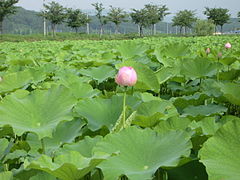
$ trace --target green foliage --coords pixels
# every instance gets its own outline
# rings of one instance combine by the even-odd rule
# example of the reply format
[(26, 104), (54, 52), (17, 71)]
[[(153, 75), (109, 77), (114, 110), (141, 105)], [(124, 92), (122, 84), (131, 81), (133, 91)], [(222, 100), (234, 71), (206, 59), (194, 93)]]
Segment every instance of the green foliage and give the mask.
[[(115, 40), (109, 41), (45, 41), (37, 42), (1, 43), (0, 56), (0, 179), (39, 180), (53, 180), (58, 179), (75, 180), (131, 179), (141, 180), (158, 179), (199, 179), (203, 180), (210, 179), (239, 179), (239, 122), (240, 117), (239, 80), (239, 51), (240, 45), (238, 36), (209, 36), (207, 37), (189, 37), (147, 38), (119, 41)], [(118, 86), (114, 81), (118, 69), (124, 66), (131, 66), (137, 71), (138, 81), (134, 87), (126, 87)], [(229, 51), (224, 48), (225, 42), (229, 42), (233, 45)], [(223, 55), (220, 60), (216, 55), (221, 51)], [(122, 99), (126, 93), (126, 104)], [(210, 52), (205, 51), (209, 46)]]
[(0, 3), (0, 34), (2, 34), (3, 28), (2, 26), (4, 25), (2, 24), (4, 19), (7, 15), (14, 14), (16, 11), (16, 7), (14, 6), (17, 2), (18, 3), (19, 0), (1, 0)]
[(144, 35), (143, 34), (143, 28), (149, 26), (148, 17), (149, 19), (146, 9), (142, 9), (138, 10), (137, 9), (133, 9), (131, 13), (130, 14), (131, 17), (133, 22), (138, 25), (139, 25), (140, 30), (139, 34), (140, 32), (140, 36)]
[(100, 36), (102, 36), (103, 32), (103, 27), (106, 23), (107, 25), (107, 20), (106, 16), (103, 15), (103, 10), (106, 8), (104, 8), (102, 3), (94, 3), (91, 5), (95, 8), (96, 12), (96, 16), (98, 19), (100, 23)]
[(167, 12), (169, 10), (166, 5), (157, 5), (151, 4), (147, 4), (144, 6), (144, 10), (146, 14), (146, 20), (148, 25), (152, 25), (152, 34), (154, 34), (154, 24), (158, 23), (158, 22), (163, 20), (163, 18), (167, 15), (171, 13)]
[(72, 28), (75, 29), (75, 30), (77, 34), (78, 30), (81, 26), (85, 26), (86, 24), (90, 22), (90, 19), (88, 19), (87, 15), (80, 10), (81, 9), (76, 9), (74, 10), (70, 8), (71, 9), (67, 9), (67, 25)]
[(215, 27), (212, 21), (210, 20), (197, 20), (195, 25), (194, 28), (194, 32), (197, 34), (195, 35), (202, 36), (212, 35), (214, 32)]
[(186, 133), (182, 132), (170, 132), (159, 134), (150, 129), (142, 130), (135, 127), (131, 127), (124, 130), (119, 133), (111, 134), (107, 135), (102, 142), (99, 142), (96, 147), (96, 150), (101, 151), (108, 153), (120, 151), (120, 155), (110, 158), (109, 160), (102, 163), (98, 166), (103, 170), (104, 177), (107, 179), (116, 179), (122, 175), (126, 175), (130, 179), (137, 180), (142, 179), (144, 180), (151, 179), (156, 170), (160, 167), (172, 167), (177, 165), (181, 157), (188, 156), (190, 152), (191, 144), (189, 137)]
[(204, 13), (207, 17), (209, 19), (213, 21), (216, 26), (218, 25), (221, 26), (221, 33), (222, 31), (223, 25), (227, 23), (229, 21), (230, 17), (229, 11), (228, 9), (220, 8), (209, 8), (207, 6), (204, 12)]
[(195, 12), (190, 10), (182, 10), (184, 11), (180, 11), (175, 15), (177, 16), (174, 16), (172, 20), (173, 22), (173, 26), (179, 26), (180, 28), (180, 33), (182, 32), (182, 28), (184, 27), (186, 32), (186, 28), (191, 28), (194, 22), (196, 21)]
[(47, 4), (44, 4), (45, 11), (44, 9), (40, 14), (40, 15), (46, 19), (51, 22), (53, 35), (55, 35), (55, 31), (56, 25), (60, 24), (64, 23), (63, 22), (66, 18), (65, 10), (66, 10), (63, 6), (56, 2), (53, 1)]
[[(240, 175), (239, 168), (240, 161), (240, 157), (238, 151), (240, 147), (239, 139), (240, 135), (240, 121), (238, 120), (234, 120), (229, 122), (217, 131), (217, 133), (205, 143), (204, 143), (203, 147), (200, 151), (199, 155), (201, 159), (201, 161), (206, 167), (209, 177), (209, 179), (213, 180), (226, 179), (233, 180), (237, 180)], [(231, 164), (231, 166), (228, 165)]]
[(127, 14), (126, 13), (123, 9), (111, 6), (110, 5), (110, 10), (109, 10), (107, 18), (108, 20), (109, 21), (114, 23), (116, 27), (115, 32), (117, 35), (119, 32), (119, 26), (122, 22), (126, 21)]

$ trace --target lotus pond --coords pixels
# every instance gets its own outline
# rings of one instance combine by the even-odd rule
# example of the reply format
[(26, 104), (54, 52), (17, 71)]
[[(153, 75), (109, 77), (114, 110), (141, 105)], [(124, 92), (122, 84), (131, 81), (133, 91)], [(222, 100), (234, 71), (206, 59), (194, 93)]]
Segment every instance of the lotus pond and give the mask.
[[(61, 42), (51, 41), (11, 43), (0, 43), (0, 180), (128, 180), (240, 180), (240, 40), (239, 36), (220, 36), (218, 37), (188, 37), (146, 38), (133, 40), (111, 41), (67, 41)], [(115, 77), (119, 69), (124, 66), (133, 67), (137, 74), (137, 83), (132, 87), (123, 87), (116, 84)], [(224, 48), (227, 42), (231, 43), (232, 48)], [(122, 99), (126, 93), (126, 102)]]

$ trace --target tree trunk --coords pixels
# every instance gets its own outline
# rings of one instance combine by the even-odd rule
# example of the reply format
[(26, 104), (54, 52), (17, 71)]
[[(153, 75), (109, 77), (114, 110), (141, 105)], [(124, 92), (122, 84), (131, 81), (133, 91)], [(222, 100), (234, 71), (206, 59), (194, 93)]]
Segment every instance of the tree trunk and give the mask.
[(103, 25), (101, 25), (100, 28), (100, 39), (102, 37), (103, 33)]
[(152, 24), (152, 35), (154, 35), (154, 24)]
[(0, 34), (3, 34), (3, 21), (0, 21)]
[(215, 23), (215, 35), (217, 31), (217, 25)]
[(184, 27), (180, 26), (180, 34), (182, 34), (182, 28)]
[(143, 35), (143, 27), (142, 26), (139, 27), (140, 29), (139, 33), (141, 38)]
[(78, 32), (78, 28), (76, 26), (75, 31), (77, 34)]
[(54, 24), (52, 24), (52, 36), (55, 37), (55, 29), (56, 25)]
[(221, 25), (221, 35), (223, 32), (223, 25)]
[(119, 26), (120, 25), (116, 24), (115, 34), (119, 34)]

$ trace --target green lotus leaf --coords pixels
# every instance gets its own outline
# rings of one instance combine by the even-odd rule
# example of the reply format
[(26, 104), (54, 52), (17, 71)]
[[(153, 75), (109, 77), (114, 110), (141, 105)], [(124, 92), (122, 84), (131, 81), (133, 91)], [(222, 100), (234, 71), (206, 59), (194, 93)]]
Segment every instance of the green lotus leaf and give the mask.
[(229, 81), (233, 80), (238, 79), (238, 78), (240, 75), (240, 70), (231, 69), (230, 71), (224, 72), (219, 73), (219, 79), (222, 80), (231, 80)]
[(218, 122), (216, 122), (216, 118), (214, 117), (206, 117), (197, 122), (193, 121), (190, 125), (189, 127), (193, 129), (201, 128), (202, 130), (202, 134), (205, 135), (214, 135), (218, 129), (222, 126), (222, 123)]
[(154, 129), (155, 130), (158, 132), (163, 132), (173, 130), (186, 130), (189, 126), (190, 122), (191, 123), (190, 119), (182, 117), (175, 116), (170, 118), (165, 121), (161, 121)]
[(235, 58), (236, 57), (225, 57), (219, 60), (221, 61), (218, 61), (225, 65), (230, 65), (239, 59)]
[(43, 155), (38, 159), (34, 161), (31, 162), (25, 161), (24, 164), (25, 167), (39, 170), (46, 172), (60, 179), (65, 180), (78, 180), (80, 179), (92, 170), (103, 161), (109, 158), (111, 155), (105, 153), (101, 153), (99, 152), (94, 154), (91, 158), (87, 158), (81, 155), (79, 152), (75, 151), (68, 151), (67, 153), (63, 154), (60, 155), (54, 158), (54, 163), (52, 160), (49, 156)]
[(234, 120), (227, 123), (217, 131), (215, 135), (207, 140), (204, 144), (199, 154), (200, 160), (206, 167), (207, 172), (210, 180), (238, 180), (240, 176), (240, 153), (239, 155), (240, 143), (239, 141), (240, 137), (240, 120)]
[(130, 127), (117, 133), (110, 134), (105, 137), (104, 140), (99, 142), (94, 149), (96, 151), (100, 151), (108, 153), (115, 152), (119, 151), (119, 155), (112, 157), (99, 165), (103, 172), (105, 179), (117, 180), (119, 176), (125, 175), (132, 180), (144, 180), (151, 179), (156, 170), (160, 167), (172, 167), (177, 166), (182, 156), (189, 156), (191, 147), (190, 137), (186, 133), (173, 131), (165, 133), (159, 134), (149, 129), (144, 129), (144, 130), (134, 127)]
[(69, 121), (73, 119), (71, 112), (73, 107), (75, 103), (75, 99), (72, 95), (69, 89), (68, 89), (63, 86), (55, 86), (48, 90), (36, 90), (29, 94), (24, 97), (20, 97), (16, 94), (12, 94), (5, 97), (0, 103), (0, 125), (5, 125), (7, 124), (12, 126), (14, 131), (17, 135), (21, 135), (25, 132), (34, 132), (38, 134), (39, 138), (47, 137), (51, 137), (53, 129), (56, 128), (57, 124), (62, 121)]
[(164, 46), (164, 48), (156, 48), (154, 53), (158, 61), (164, 65), (166, 67), (173, 67), (175, 63), (176, 63), (175, 58), (180, 58), (185, 57), (188, 53), (189, 55), (189, 49), (187, 45), (185, 44), (176, 43), (172, 43)]
[(133, 123), (142, 127), (152, 127), (156, 125), (160, 120), (165, 120), (171, 117), (178, 115), (178, 113), (176, 109), (172, 104), (170, 101), (162, 100), (152, 100), (154, 101), (143, 102), (137, 109), (137, 113)]
[(193, 95), (177, 97), (175, 97), (170, 99), (172, 100), (175, 107), (177, 107), (178, 111), (181, 112), (182, 112), (182, 110), (191, 105), (196, 106), (204, 104), (206, 99), (209, 98), (206, 94), (197, 92), (198, 93), (193, 94)]
[(192, 106), (189, 106), (183, 110), (183, 115), (186, 116), (190, 116), (194, 117), (199, 116), (210, 116), (216, 114), (222, 114), (227, 111), (227, 108), (221, 105), (211, 104), (207, 104), (209, 105)]
[(53, 130), (52, 138), (47, 137), (43, 138), (43, 140), (45, 148), (45, 153), (48, 154), (54, 153), (60, 146), (65, 143), (69, 143), (73, 142), (76, 137), (80, 135), (80, 131), (85, 124), (86, 123), (82, 121), (77, 119), (75, 120), (64, 122), (59, 123), (54, 132)]
[(170, 101), (162, 100), (154, 100), (152, 101), (144, 102), (140, 105), (138, 106), (137, 111), (137, 115), (151, 116), (158, 112), (162, 114), (164, 114), (163, 115), (161, 119), (165, 120), (171, 117), (178, 115), (178, 113), (176, 109)]
[(102, 66), (101, 66), (94, 68), (96, 67), (85, 69), (83, 69), (79, 70), (80, 74), (91, 77), (92, 78), (96, 80), (100, 83), (109, 78), (115, 78), (116, 72), (116, 70), (110, 66), (104, 65)]
[(0, 148), (1, 146), (0, 151), (0, 159), (1, 159), (5, 152), (5, 151), (7, 148), (9, 144), (9, 143), (7, 139), (0, 139)]
[(154, 92), (159, 92), (160, 85), (159, 84), (157, 77), (154, 73), (148, 66), (138, 62), (134, 61), (123, 61), (125, 62), (116, 65), (116, 66), (118, 69), (124, 66), (130, 66), (134, 68), (136, 70), (138, 78), (136, 85), (134, 87), (138, 89), (151, 90), (156, 91)]
[(181, 74), (191, 79), (201, 78), (206, 77), (211, 77), (215, 75), (216, 75), (218, 68), (218, 64), (217, 64), (205, 59), (200, 58), (198, 59), (185, 59), (181, 61)]
[(57, 179), (53, 176), (45, 172), (40, 172), (36, 175), (31, 177), (29, 180), (55, 180)]
[(219, 85), (224, 95), (228, 100), (229, 101), (234, 104), (239, 105), (240, 105), (240, 98), (239, 94), (240, 90), (240, 86), (239, 84), (231, 83), (224, 83), (226, 84), (221, 84)]
[(96, 96), (100, 94), (100, 91), (97, 89), (93, 89), (91, 85), (86, 83), (76, 83), (78, 82), (71, 84), (68, 86), (65, 87), (69, 87), (75, 97), (79, 99), (80, 98), (90, 98)]
[(7, 171), (5, 172), (0, 172), (0, 179), (3, 180), (13, 180), (13, 173), (11, 171)]
[(120, 53), (123, 58), (126, 59), (132, 58), (136, 56), (143, 56), (148, 49), (148, 47), (142, 44), (134, 42), (128, 41), (130, 42), (124, 42), (120, 44), (117, 48), (117, 49)]
[(94, 131), (99, 129), (103, 126), (105, 126), (109, 128), (109, 129), (113, 128), (116, 122), (120, 116), (122, 112), (122, 97), (119, 97), (115, 96), (110, 99), (95, 98), (91, 99), (86, 99), (79, 101), (75, 108), (76, 112), (80, 115), (86, 118), (88, 122), (88, 128)]
[(167, 81), (175, 75), (175, 69), (171, 67), (164, 67), (162, 68), (155, 73), (156, 77), (158, 78), (159, 84), (162, 84)]
[(78, 142), (69, 144), (65, 144), (57, 153), (57, 155), (60, 155), (66, 153), (70, 151), (76, 151), (78, 152), (85, 157), (90, 158), (94, 155), (93, 149), (99, 141), (100, 141), (104, 138), (101, 136), (95, 136), (94, 138), (88, 137), (90, 136), (85, 136), (84, 139), (83, 139)]
[(16, 90), (25, 86), (31, 82), (33, 78), (30, 73), (29, 71), (20, 71), (22, 72), (17, 72), (8, 74), (2, 77), (3, 80), (0, 83), (0, 95), (1, 93), (10, 92)]

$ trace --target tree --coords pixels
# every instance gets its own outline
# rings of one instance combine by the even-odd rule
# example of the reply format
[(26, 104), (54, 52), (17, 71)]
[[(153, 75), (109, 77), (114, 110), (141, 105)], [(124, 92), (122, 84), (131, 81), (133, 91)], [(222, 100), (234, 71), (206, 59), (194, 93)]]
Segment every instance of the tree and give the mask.
[(215, 26), (215, 33), (216, 31), (216, 26), (218, 26), (218, 24), (221, 28), (221, 33), (223, 29), (223, 25), (228, 22), (230, 18), (230, 14), (228, 14), (229, 10), (228, 9), (220, 8), (210, 8), (206, 7), (204, 13), (207, 17), (207, 18), (212, 20), (214, 22)]
[(143, 28), (149, 26), (148, 22), (148, 18), (147, 14), (146, 9), (139, 9), (141, 10), (132, 9), (133, 12), (130, 13), (130, 15), (132, 19), (132, 20), (135, 24), (139, 25), (140, 30), (139, 32), (140, 38), (143, 34)]
[(100, 23), (100, 33), (99, 31), (100, 37), (101, 37), (103, 33), (103, 26), (108, 23), (107, 22), (106, 16), (103, 15), (103, 10), (106, 8), (104, 8), (102, 3), (95, 3), (91, 5), (94, 6), (94, 7), (96, 11), (96, 15)]
[(238, 12), (238, 13), (239, 23), (240, 21), (240, 12)]
[(150, 4), (146, 4), (144, 8), (146, 13), (147, 19), (147, 24), (151, 25), (152, 29), (152, 34), (154, 34), (154, 25), (159, 22), (163, 20), (163, 18), (167, 15), (171, 13), (167, 12), (169, 9), (165, 6), (167, 5), (158, 5)]
[(76, 34), (81, 26), (85, 26), (86, 24), (90, 22), (90, 20), (85, 13), (84, 13), (79, 9), (73, 10), (72, 8), (68, 8), (70, 9), (67, 9), (67, 25), (75, 30)]
[(115, 29), (115, 33), (118, 34), (119, 32), (119, 27), (122, 22), (126, 22), (126, 19), (127, 15), (125, 11), (124, 13), (124, 10), (120, 8), (115, 8), (117, 7), (110, 6), (110, 11), (108, 13), (107, 19), (115, 24), (116, 28)]
[(46, 20), (50, 21), (51, 22), (52, 32), (53, 36), (55, 36), (55, 31), (56, 25), (61, 24), (63, 23), (66, 17), (66, 13), (65, 12), (66, 8), (63, 7), (63, 6), (56, 2), (53, 1), (47, 4), (44, 4), (44, 6), (45, 10), (41, 11), (40, 15), (46, 18)]
[(197, 20), (196, 25), (195, 23), (194, 32), (197, 34), (195, 35), (201, 36), (205, 36), (210, 35), (214, 33), (215, 26), (213, 22), (211, 21), (213, 20)]
[(14, 6), (17, 2), (18, 3), (19, 0), (0, 0), (0, 34), (4, 33), (3, 32), (3, 21), (5, 17), (11, 14), (14, 14), (16, 11), (16, 7)]
[(184, 11), (180, 11), (175, 15), (177, 16), (174, 16), (172, 20), (173, 22), (173, 26), (179, 26), (180, 28), (180, 33), (182, 33), (182, 29), (185, 28), (185, 32), (186, 32), (186, 28), (191, 28), (194, 22), (197, 20), (195, 16), (195, 12), (190, 10), (182, 10)]

